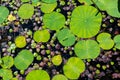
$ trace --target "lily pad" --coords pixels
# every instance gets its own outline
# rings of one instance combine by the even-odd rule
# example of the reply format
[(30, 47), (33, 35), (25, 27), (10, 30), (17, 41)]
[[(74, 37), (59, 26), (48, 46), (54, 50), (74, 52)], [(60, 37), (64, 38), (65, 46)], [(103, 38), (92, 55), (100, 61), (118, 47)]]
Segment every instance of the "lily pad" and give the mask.
[(51, 4), (43, 3), (42, 3), (40, 7), (42, 12), (46, 13), (50, 13), (56, 8), (57, 4), (57, 2)]
[(111, 38), (111, 35), (108, 33), (102, 33), (97, 36), (97, 40), (99, 43), (100, 47), (104, 49), (104, 50), (108, 50), (112, 48), (114, 46), (114, 42)]
[(50, 80), (50, 77), (46, 71), (42, 70), (34, 70), (30, 72), (29, 72), (27, 76), (26, 75), (26, 80)]
[(43, 2), (48, 3), (54, 3), (58, 1), (56, 0), (42, 0)]
[(64, 75), (60, 74), (56, 75), (51, 79), (54, 80), (68, 80)]
[(50, 34), (48, 30), (37, 30), (34, 34), (33, 39), (37, 42), (47, 42), (50, 38)]
[(81, 3), (84, 3), (85, 5), (89, 5), (93, 4), (91, 0), (77, 0)]
[(23, 2), (29, 2), (31, 0), (20, 0)]
[(57, 66), (58, 66), (62, 63), (62, 59), (61, 55), (57, 55), (52, 58), (52, 63)]
[(99, 32), (102, 19), (101, 13), (99, 13), (99, 12), (95, 7), (91, 6), (83, 5), (84, 6), (79, 6), (74, 9), (72, 13), (70, 25), (70, 30), (76, 35), (81, 38), (90, 38), (94, 36)]
[(5, 69), (0, 69), (0, 77), (2, 77), (2, 80), (9, 80), (13, 77), (12, 72), (11, 70)]
[(74, 44), (76, 39), (76, 38), (71, 32), (69, 29), (64, 29), (60, 30), (57, 34), (57, 37), (60, 43), (64, 46), (70, 46)]
[(13, 66), (14, 62), (13, 57), (9, 56), (6, 56), (2, 58), (2, 62), (1, 66), (4, 68), (11, 68)]
[(116, 35), (114, 38), (115, 48), (120, 49), (120, 35)]
[(34, 13), (34, 8), (31, 4), (25, 3), (27, 4), (24, 4), (20, 7), (18, 11), (18, 15), (23, 19), (27, 19), (31, 18)]
[(15, 44), (18, 48), (22, 48), (26, 46), (26, 38), (23, 36), (17, 36), (15, 40)]
[(3, 23), (8, 16), (9, 15), (9, 11), (8, 8), (4, 7), (5, 6), (0, 6), (0, 24)]
[(93, 59), (97, 57), (100, 53), (100, 48), (97, 42), (93, 40), (84, 40), (80, 41), (76, 44), (74, 48), (76, 48), (74, 50), (76, 55), (81, 59), (89, 59), (87, 58)]
[(83, 61), (79, 58), (75, 57), (70, 57), (72, 58), (69, 58), (68, 62), (64, 65), (63, 69), (65, 76), (69, 78), (70, 79), (78, 79), (80, 75), (85, 69), (85, 65)]
[(46, 14), (43, 16), (43, 20), (44, 26), (50, 29), (51, 30), (57, 30), (61, 29), (64, 25), (65, 23), (65, 19), (64, 15), (60, 14), (62, 13), (55, 12), (51, 12), (51, 13)]
[(32, 53), (28, 50), (23, 50), (21, 51), (20, 51), (18, 55), (14, 58), (14, 65), (15, 65), (17, 69), (22, 70), (23, 70), (27, 69), (29, 65), (33, 62), (34, 57)]

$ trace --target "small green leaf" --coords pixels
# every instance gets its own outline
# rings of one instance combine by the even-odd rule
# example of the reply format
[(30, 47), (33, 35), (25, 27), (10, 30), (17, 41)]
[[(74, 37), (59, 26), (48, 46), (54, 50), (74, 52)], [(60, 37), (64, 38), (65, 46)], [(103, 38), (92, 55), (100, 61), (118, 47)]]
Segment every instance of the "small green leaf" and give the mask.
[(6, 56), (2, 58), (2, 62), (1, 66), (4, 68), (11, 68), (13, 66), (14, 62), (13, 57), (9, 56)]
[(114, 38), (115, 48), (120, 49), (120, 35), (116, 35)]
[(100, 47), (104, 49), (104, 50), (108, 50), (112, 48), (114, 46), (114, 42), (111, 38), (111, 35), (108, 33), (102, 33), (97, 36), (97, 40), (99, 43)]
[(21, 48), (25, 47), (26, 45), (26, 38), (23, 36), (17, 36), (15, 40), (16, 47)]
[(61, 55), (57, 55), (52, 58), (52, 63), (57, 66), (58, 66), (62, 63), (62, 59)]
[(74, 50), (76, 55), (80, 58), (83, 59), (89, 59), (87, 58), (93, 59), (97, 57), (100, 53), (100, 48), (97, 42), (93, 40), (83, 40), (81, 41), (80, 41), (76, 44), (74, 48), (76, 48)]
[(23, 2), (29, 2), (31, 0), (20, 0)]
[(83, 61), (79, 58), (75, 57), (71, 57), (68, 61), (64, 66), (63, 69), (65, 76), (69, 78), (70, 79), (78, 79), (80, 75), (85, 69), (85, 65)]
[(34, 8), (31, 4), (25, 3), (27, 4), (24, 4), (20, 7), (18, 11), (18, 15), (23, 19), (27, 19), (31, 18), (34, 13)]
[(48, 3), (54, 3), (58, 1), (56, 0), (42, 0), (43, 2)]
[(60, 30), (57, 34), (57, 37), (60, 43), (64, 46), (70, 46), (74, 44), (76, 39), (76, 37), (71, 33), (69, 29), (64, 29)]
[(61, 29), (64, 25), (65, 23), (65, 19), (64, 15), (60, 14), (62, 13), (54, 12), (50, 12), (52, 13), (46, 14), (43, 16), (43, 20), (44, 26), (50, 29), (51, 30), (57, 30)]
[(0, 6), (0, 24), (3, 23), (8, 16), (9, 14), (9, 10), (5, 7), (4, 6)]
[(51, 79), (54, 80), (68, 80), (64, 75), (60, 74), (56, 75)]
[(50, 77), (46, 71), (42, 70), (34, 70), (30, 72), (29, 72), (27, 76), (26, 75), (26, 80), (50, 80)]
[(34, 34), (33, 39), (37, 42), (47, 42), (50, 38), (50, 34), (48, 30), (37, 30)]
[(29, 65), (33, 62), (34, 57), (32, 53), (28, 50), (23, 50), (21, 51), (20, 51), (16, 57), (14, 59), (14, 65), (15, 65), (17, 69), (22, 70), (23, 70), (27, 69)]

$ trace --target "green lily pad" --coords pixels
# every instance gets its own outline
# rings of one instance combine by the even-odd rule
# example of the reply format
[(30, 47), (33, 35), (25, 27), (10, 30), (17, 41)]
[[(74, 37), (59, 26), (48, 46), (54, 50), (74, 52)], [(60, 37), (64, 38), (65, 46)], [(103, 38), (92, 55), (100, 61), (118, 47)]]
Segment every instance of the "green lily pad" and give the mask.
[(48, 30), (37, 30), (34, 34), (33, 39), (37, 42), (47, 42), (50, 38), (50, 34)]
[(112, 48), (114, 46), (114, 42), (111, 38), (111, 35), (108, 33), (102, 33), (97, 36), (97, 40), (99, 43), (100, 47), (104, 49), (104, 50), (108, 50)]
[(3, 23), (8, 16), (9, 14), (9, 10), (5, 7), (4, 6), (0, 6), (0, 24)]
[(43, 20), (44, 26), (50, 29), (51, 30), (57, 30), (61, 29), (64, 25), (65, 23), (65, 19), (64, 15), (60, 14), (62, 13), (55, 12), (51, 12), (51, 13), (46, 14), (43, 16)]
[[(118, 9), (118, 0), (98, 0), (96, 1), (95, 2), (95, 3), (98, 7), (99, 9), (105, 11), (110, 15), (114, 17), (119, 17), (120, 19), (120, 13)], [(108, 3), (109, 3), (109, 4), (108, 5)]]
[(80, 75), (85, 69), (85, 65), (83, 61), (79, 58), (75, 57), (71, 57), (68, 61), (64, 66), (63, 69), (65, 76), (69, 78), (70, 79), (78, 79)]
[(77, 0), (81, 3), (84, 3), (85, 5), (89, 5), (93, 4), (91, 0)]
[(51, 13), (57, 6), (57, 2), (51, 4), (43, 3), (42, 3), (40, 7), (42, 12), (47, 13)]
[(42, 0), (43, 2), (48, 3), (54, 3), (58, 1), (56, 0)]
[(29, 2), (31, 0), (20, 0), (23, 2)]
[(18, 16), (19, 16), (23, 19), (28, 19), (32, 17), (34, 13), (34, 8), (31, 4), (25, 3), (27, 4), (23, 4), (19, 9), (18, 12)]
[(0, 69), (0, 77), (2, 77), (2, 80), (9, 80), (13, 77), (12, 72), (11, 70), (5, 69)]
[(76, 39), (76, 38), (71, 32), (69, 29), (64, 29), (60, 30), (57, 34), (57, 37), (60, 43), (64, 46), (70, 46), (74, 44)]
[(21, 48), (25, 47), (26, 45), (26, 38), (23, 36), (17, 36), (15, 40), (15, 43), (16, 47)]
[(62, 59), (61, 55), (57, 55), (52, 58), (52, 63), (57, 66), (58, 66), (62, 63)]
[(27, 69), (29, 65), (33, 62), (34, 57), (32, 53), (28, 50), (24, 50), (20, 51), (16, 57), (14, 59), (14, 64), (17, 69), (22, 70), (23, 70)]
[(93, 59), (97, 57), (100, 53), (100, 48), (97, 42), (93, 40), (83, 40), (81, 41), (80, 41), (76, 44), (74, 48), (76, 48), (74, 50), (76, 55), (80, 58), (83, 59), (89, 59), (87, 58)]
[(120, 35), (116, 35), (114, 38), (115, 48), (120, 49)]
[(4, 68), (11, 68), (13, 66), (14, 62), (13, 57), (9, 56), (6, 56), (2, 58), (3, 63), (0, 65)]
[(46, 71), (42, 70), (34, 70), (30, 72), (29, 72), (27, 76), (26, 75), (26, 80), (50, 80), (50, 77)]
[(102, 19), (101, 12), (100, 14), (96, 8), (92, 6), (86, 6), (88, 5), (84, 6), (86, 5), (82, 6), (79, 6), (74, 9), (72, 13), (70, 25), (70, 30), (76, 35), (81, 38), (90, 38), (94, 36), (99, 32)]
[(60, 74), (56, 75), (51, 79), (54, 80), (68, 80), (64, 75)]

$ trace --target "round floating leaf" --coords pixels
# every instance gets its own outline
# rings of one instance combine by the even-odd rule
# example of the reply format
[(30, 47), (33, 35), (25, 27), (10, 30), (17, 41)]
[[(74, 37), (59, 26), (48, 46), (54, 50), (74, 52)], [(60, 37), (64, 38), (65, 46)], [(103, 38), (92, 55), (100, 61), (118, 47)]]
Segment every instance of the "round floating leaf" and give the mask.
[(91, 0), (77, 0), (81, 3), (84, 3), (85, 5), (89, 5), (93, 4)]
[(37, 42), (47, 42), (50, 38), (50, 34), (48, 30), (37, 30), (34, 34), (33, 39)]
[(54, 80), (68, 80), (64, 75), (60, 74), (56, 75), (51, 79)]
[(0, 6), (0, 24), (3, 23), (9, 14), (9, 10), (5, 7), (4, 6)]
[(81, 41), (80, 41), (76, 44), (74, 48), (76, 48), (74, 50), (76, 55), (80, 58), (83, 59), (87, 59), (88, 58), (93, 59), (97, 57), (100, 53), (100, 48), (96, 41), (92, 40), (83, 40)]
[(0, 65), (4, 68), (8, 68), (12, 67), (14, 62), (13, 57), (9, 56), (6, 56), (2, 58), (3, 63)]
[(54, 3), (58, 1), (56, 0), (42, 0), (43, 2), (48, 3)]
[(40, 6), (42, 12), (46, 13), (50, 13), (56, 8), (57, 4), (57, 2), (51, 4), (43, 3), (41, 4), (41, 8)]
[(29, 2), (31, 0), (20, 0), (23, 2)]
[(2, 80), (11, 80), (12, 76), (13, 78), (12, 71), (11, 70), (5, 69), (0, 69), (0, 77), (2, 77)]
[(70, 25), (70, 29), (73, 33), (79, 37), (84, 38), (89, 38), (94, 36), (99, 32), (101, 23), (102, 17), (98, 10), (95, 8), (91, 6), (86, 6), (88, 5), (84, 6), (80, 6), (75, 8), (72, 13)]
[(120, 49), (120, 35), (116, 35), (114, 38), (115, 48)]
[(76, 37), (71, 33), (69, 29), (63, 29), (57, 33), (57, 37), (60, 43), (64, 46), (70, 46), (74, 44), (76, 39)]
[(43, 20), (44, 26), (50, 29), (51, 30), (57, 30), (61, 29), (64, 25), (65, 23), (65, 19), (64, 15), (60, 14), (62, 13), (54, 12), (50, 12), (52, 13), (46, 14), (43, 16)]
[(68, 61), (64, 66), (63, 69), (65, 76), (69, 78), (70, 79), (78, 79), (80, 75), (85, 69), (85, 65), (83, 61), (79, 58), (75, 57), (71, 57)]
[(26, 46), (26, 38), (23, 36), (17, 36), (15, 40), (15, 43), (18, 48), (22, 48)]
[(20, 7), (18, 11), (18, 15), (23, 19), (27, 19), (31, 18), (34, 13), (34, 8), (31, 4), (25, 3), (27, 4), (24, 4)]
[(57, 66), (58, 66), (62, 63), (62, 59), (61, 55), (57, 55), (52, 58), (52, 63)]
[(107, 50), (111, 49), (114, 45), (114, 41), (111, 39), (111, 35), (108, 33), (102, 33), (97, 36), (97, 40), (99, 43), (100, 47), (106, 50)]
[(34, 70), (30, 72), (29, 72), (27, 76), (26, 75), (26, 80), (50, 80), (50, 78), (47, 72), (43, 70)]
[(27, 69), (29, 65), (33, 62), (34, 57), (32, 53), (28, 50), (24, 50), (20, 51), (18, 55), (15, 57), (14, 61), (14, 65), (15, 65), (17, 69), (22, 70), (23, 70)]
[[(107, 11), (108, 14), (114, 17), (119, 17), (120, 19), (120, 13), (118, 9), (118, 3), (119, 5), (118, 1), (120, 0), (97, 0), (96, 2), (95, 0), (95, 4), (99, 7), (98, 8), (102, 10)], [(109, 3), (109, 4), (108, 5), (108, 3)]]

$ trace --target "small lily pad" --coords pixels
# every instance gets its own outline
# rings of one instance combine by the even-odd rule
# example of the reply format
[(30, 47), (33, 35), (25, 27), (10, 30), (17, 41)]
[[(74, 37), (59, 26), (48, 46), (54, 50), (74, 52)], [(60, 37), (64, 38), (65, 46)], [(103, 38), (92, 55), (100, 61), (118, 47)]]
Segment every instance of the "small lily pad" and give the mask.
[(80, 75), (85, 69), (85, 65), (83, 61), (79, 58), (75, 57), (70, 57), (72, 58), (69, 58), (68, 62), (64, 65), (63, 69), (65, 76), (69, 78), (70, 79), (78, 79)]
[(63, 76), (65, 75), (59, 74), (57, 75), (56, 75), (51, 79), (54, 80), (68, 80), (67, 77)]
[(76, 55), (81, 59), (89, 59), (87, 58), (93, 59), (97, 57), (100, 53), (100, 48), (97, 42), (93, 40), (84, 40), (80, 41), (76, 44), (74, 48), (76, 48), (74, 50)]
[(26, 46), (26, 38), (23, 36), (17, 36), (15, 40), (15, 44), (18, 48), (22, 48)]
[(6, 56), (2, 58), (2, 62), (1, 66), (4, 68), (9, 68), (13, 66), (14, 62), (13, 57), (9, 56)]
[(51, 30), (57, 30), (61, 29), (64, 25), (65, 23), (65, 19), (64, 15), (60, 14), (62, 13), (55, 12), (51, 12), (51, 13), (46, 14), (43, 16), (43, 20), (44, 26), (50, 29)]
[(21, 51), (20, 51), (16, 57), (14, 59), (14, 65), (15, 65), (17, 69), (22, 70), (23, 70), (27, 69), (29, 65), (33, 62), (34, 57), (32, 53), (28, 50), (23, 50)]
[(26, 75), (26, 80), (50, 80), (50, 77), (46, 71), (42, 70), (34, 70), (30, 72), (29, 72), (27, 76)]
[(115, 48), (120, 49), (120, 35), (116, 35), (114, 38)]
[(50, 34), (48, 30), (37, 30), (34, 34), (33, 39), (37, 42), (47, 42), (50, 38)]
[(9, 11), (8, 8), (4, 7), (5, 6), (0, 6), (0, 24), (3, 23), (8, 16), (9, 15)]
[(42, 12), (46, 13), (50, 13), (56, 8), (57, 4), (57, 2), (51, 4), (43, 3), (42, 3), (40, 7)]
[(74, 9), (72, 13), (70, 25), (70, 29), (72, 32), (74, 34), (81, 38), (90, 38), (94, 36), (99, 32), (102, 19), (101, 13), (99, 13), (99, 12), (95, 7), (86, 5), (82, 5), (84, 6), (79, 6)]
[(18, 15), (23, 19), (27, 19), (31, 18), (34, 13), (34, 7), (30, 4), (27, 3), (22, 5), (21, 6), (18, 11)]
[(31, 0), (20, 0), (23, 2), (29, 2)]
[(60, 30), (57, 34), (57, 37), (60, 43), (64, 46), (70, 46), (74, 44), (76, 39), (76, 38), (71, 32), (69, 29), (64, 29)]
[(56, 0), (42, 0), (43, 2), (48, 3), (54, 3), (58, 1)]
[(52, 63), (57, 66), (58, 66), (62, 63), (62, 59), (61, 55), (57, 55), (52, 58)]
[(114, 46), (114, 42), (111, 38), (111, 35), (108, 33), (102, 33), (97, 36), (97, 40), (99, 43), (100, 47), (104, 49), (104, 50), (108, 50), (112, 48)]

